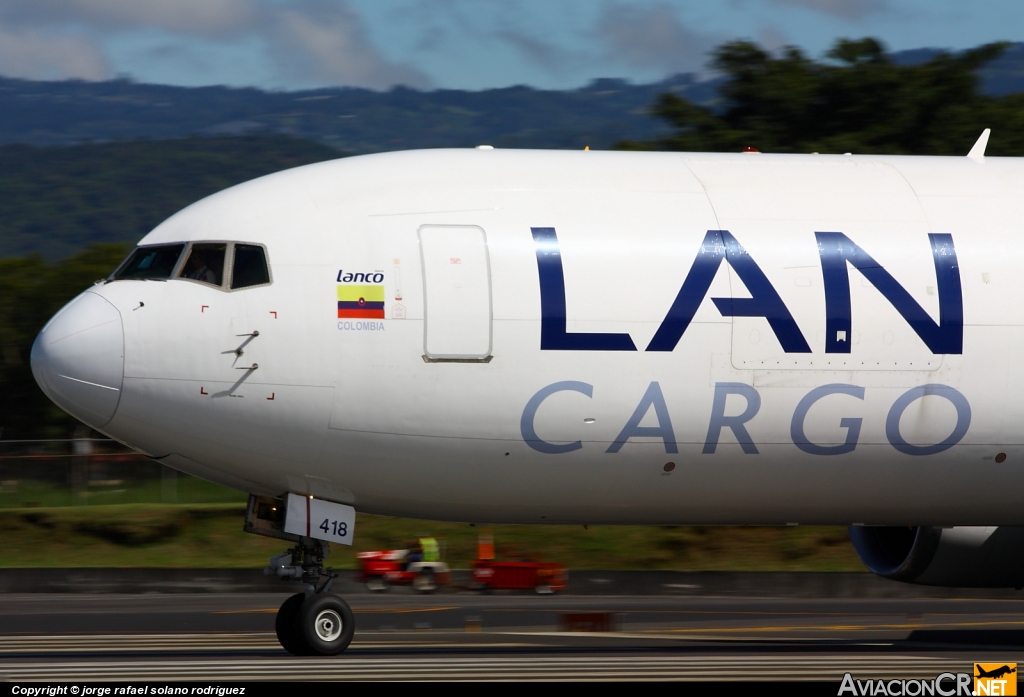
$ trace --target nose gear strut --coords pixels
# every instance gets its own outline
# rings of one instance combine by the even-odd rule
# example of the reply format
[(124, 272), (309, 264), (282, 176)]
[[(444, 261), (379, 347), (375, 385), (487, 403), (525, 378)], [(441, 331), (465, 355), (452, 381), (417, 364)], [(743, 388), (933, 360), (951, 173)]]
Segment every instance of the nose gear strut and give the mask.
[(285, 552), (272, 558), (264, 571), (264, 575), (275, 575), (283, 580), (301, 580), (306, 586), (306, 595), (327, 593), (338, 574), (332, 569), (324, 567), (324, 563), (329, 554), (329, 547), (327, 542), (304, 537), (299, 539), (298, 544)]

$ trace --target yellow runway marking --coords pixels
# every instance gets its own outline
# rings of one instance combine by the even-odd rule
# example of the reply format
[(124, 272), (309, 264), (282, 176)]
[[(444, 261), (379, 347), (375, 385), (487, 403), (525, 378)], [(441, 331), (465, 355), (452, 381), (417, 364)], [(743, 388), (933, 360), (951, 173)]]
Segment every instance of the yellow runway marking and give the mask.
[[(441, 607), (417, 608), (363, 608), (353, 609), (353, 614), (363, 614), (386, 613), (403, 614), (453, 610), (460, 609), (456, 606), (443, 606)], [(276, 614), (279, 608), (261, 608), (259, 609), (231, 610), (225, 611), (216, 611), (212, 614)]]
[(933, 624), (917, 623), (884, 624), (864, 625), (790, 625), (751, 627), (721, 627), (664, 629), (659, 631), (679, 633), (757, 632), (816, 631), (857, 631), (877, 629), (942, 629), (952, 627), (1023, 626), (1024, 621), (989, 621), (985, 622), (958, 622)]
[[(804, 615), (813, 616), (875, 616), (885, 614), (924, 615), (939, 617), (944, 616), (956, 616), (963, 613), (943, 612), (916, 612), (912, 610), (899, 613), (891, 613), (884, 611), (830, 611), (826, 612), (781, 610), (771, 611), (715, 610), (631, 609), (590, 610), (583, 608), (568, 609), (524, 607), (510, 608), (489, 608), (483, 611), (490, 613), (510, 612), (515, 613), (527, 611), (541, 613), (581, 613), (596, 612), (618, 614), (690, 615), (743, 616), (800, 616)], [(1008, 614), (1006, 613), (987, 613), (991, 614)]]

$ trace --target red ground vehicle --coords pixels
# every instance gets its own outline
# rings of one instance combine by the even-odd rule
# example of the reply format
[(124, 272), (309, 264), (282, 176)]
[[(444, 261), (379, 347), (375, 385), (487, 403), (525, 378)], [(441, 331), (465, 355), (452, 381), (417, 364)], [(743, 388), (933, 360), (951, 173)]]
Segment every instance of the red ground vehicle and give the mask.
[(392, 585), (411, 585), (417, 592), (430, 593), (436, 590), (438, 586), (450, 584), (450, 570), (446, 563), (439, 561), (417, 561), (406, 566), (405, 562), (409, 549), (362, 552), (357, 554), (361, 569), (361, 574), (357, 581), (366, 583), (368, 590), (375, 592), (385, 592)]
[(498, 562), (491, 560), (476, 560), (474, 564), (473, 574), (474, 586), (480, 590), (508, 589), (533, 590), (539, 594), (552, 593), (565, 590), (568, 577), (567, 567), (563, 564), (548, 562), (518, 561)]

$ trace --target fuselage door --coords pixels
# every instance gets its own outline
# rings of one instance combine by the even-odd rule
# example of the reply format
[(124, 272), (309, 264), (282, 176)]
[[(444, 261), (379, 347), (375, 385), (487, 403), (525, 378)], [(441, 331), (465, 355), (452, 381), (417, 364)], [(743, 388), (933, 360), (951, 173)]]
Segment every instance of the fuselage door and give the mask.
[(492, 304), (489, 260), (486, 235), (483, 229), (477, 226), (453, 226), (425, 225), (419, 228), (419, 235), (424, 287), (424, 357), (429, 361), (489, 361), (492, 348)]

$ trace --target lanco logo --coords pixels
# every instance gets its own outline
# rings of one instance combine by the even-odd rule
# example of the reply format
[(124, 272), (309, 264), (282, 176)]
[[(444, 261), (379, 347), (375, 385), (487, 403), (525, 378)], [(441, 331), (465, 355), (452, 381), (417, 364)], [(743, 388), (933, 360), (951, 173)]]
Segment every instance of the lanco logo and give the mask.
[[(385, 296), (384, 275), (383, 271), (363, 272), (349, 272), (339, 269), (337, 276), (337, 319), (371, 320), (385, 318)], [(363, 323), (338, 322), (338, 328), (344, 330), (352, 329), (354, 324), (357, 331), (363, 329)], [(368, 322), (366, 327), (376, 330), (378, 324), (382, 330), (384, 325), (378, 322)]]
[(1017, 663), (974, 663), (974, 695), (980, 696), (997, 695), (1017, 695)]

